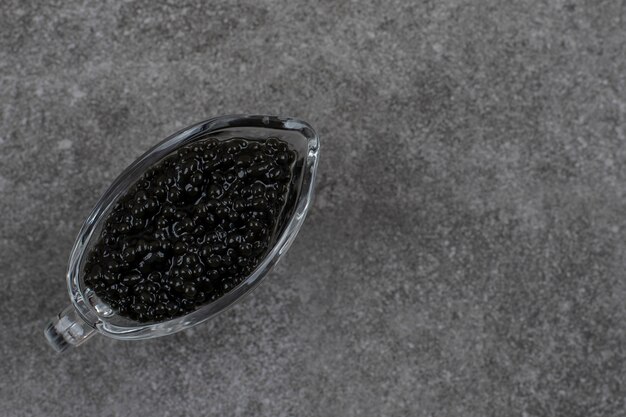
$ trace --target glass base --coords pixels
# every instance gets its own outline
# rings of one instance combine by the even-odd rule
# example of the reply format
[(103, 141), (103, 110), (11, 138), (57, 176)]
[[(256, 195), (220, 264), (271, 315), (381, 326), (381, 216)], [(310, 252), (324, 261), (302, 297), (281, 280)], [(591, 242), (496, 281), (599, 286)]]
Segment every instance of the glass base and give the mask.
[(62, 352), (73, 346), (78, 346), (84, 342), (95, 333), (95, 329), (87, 324), (78, 314), (73, 306), (71, 305), (65, 309), (54, 319), (48, 322), (44, 330), (44, 334), (50, 346), (58, 352)]

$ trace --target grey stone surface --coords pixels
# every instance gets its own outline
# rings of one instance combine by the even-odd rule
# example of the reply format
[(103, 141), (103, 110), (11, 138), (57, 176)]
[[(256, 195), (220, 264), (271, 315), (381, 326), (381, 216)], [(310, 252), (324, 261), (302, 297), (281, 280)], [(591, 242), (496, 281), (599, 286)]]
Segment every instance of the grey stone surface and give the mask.
[[(212, 1), (1, 1), (0, 15), (0, 416), (524, 416), (624, 416), (626, 403), (626, 4), (622, 1), (344, 1), (262, 0)], [(65, 355), (56, 355), (44, 344), (43, 323), (68, 303), (63, 276), (69, 251), (82, 221), (103, 190), (140, 153), (178, 128), (214, 115), (244, 112), (299, 116), (313, 124), (323, 138), (317, 199), (304, 228), (286, 258), (258, 290), (218, 319), (168, 338), (124, 343), (99, 336)]]

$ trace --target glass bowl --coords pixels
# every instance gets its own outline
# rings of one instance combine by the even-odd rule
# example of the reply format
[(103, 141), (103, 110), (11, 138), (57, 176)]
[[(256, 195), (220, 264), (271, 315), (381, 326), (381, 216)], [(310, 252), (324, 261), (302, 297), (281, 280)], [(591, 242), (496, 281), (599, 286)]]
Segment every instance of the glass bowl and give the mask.
[[(258, 115), (231, 115), (217, 117), (192, 125), (174, 134), (152, 148), (132, 163), (112, 184), (99, 200), (81, 228), (71, 252), (67, 276), (67, 283), (71, 304), (47, 324), (44, 333), (51, 346), (59, 352), (71, 346), (78, 346), (97, 332), (116, 339), (144, 339), (164, 336), (198, 324), (211, 318), (228, 308), (257, 286), (289, 248), (303, 223), (313, 197), (315, 179), (319, 155), (319, 138), (311, 126), (305, 122), (293, 118)], [(86, 256), (98, 238), (107, 217), (116, 202), (141, 176), (147, 169), (180, 147), (209, 136), (223, 141), (236, 136), (251, 139), (265, 139), (269, 137), (276, 137), (286, 142), (297, 154), (294, 170), (296, 186), (289, 197), (295, 199), (294, 209), (275, 239), (272, 247), (253, 272), (236, 287), (221, 297), (181, 317), (149, 324), (137, 322), (118, 315), (95, 295), (84, 283), (84, 267)]]

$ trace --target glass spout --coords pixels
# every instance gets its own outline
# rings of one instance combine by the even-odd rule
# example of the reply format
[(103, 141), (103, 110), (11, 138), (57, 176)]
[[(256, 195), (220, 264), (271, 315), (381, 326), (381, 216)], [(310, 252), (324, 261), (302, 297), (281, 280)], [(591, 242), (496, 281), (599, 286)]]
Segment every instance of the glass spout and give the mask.
[(73, 305), (70, 305), (60, 313), (53, 319), (48, 322), (44, 331), (47, 340), (51, 347), (58, 352), (63, 352), (68, 348), (74, 346), (78, 346), (84, 342), (95, 333), (95, 329), (88, 324), (77, 312)]

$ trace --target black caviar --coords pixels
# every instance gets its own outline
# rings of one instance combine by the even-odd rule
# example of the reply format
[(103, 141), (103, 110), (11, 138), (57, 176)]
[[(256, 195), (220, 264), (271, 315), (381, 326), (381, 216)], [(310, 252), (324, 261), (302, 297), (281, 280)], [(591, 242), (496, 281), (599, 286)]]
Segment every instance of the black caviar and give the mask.
[(120, 315), (141, 322), (161, 321), (187, 314), (202, 305), (217, 299), (235, 287), (254, 270), (270, 249), (276, 234), (285, 222), (295, 203), (289, 192), (294, 188), (294, 164), (297, 156), (287, 143), (276, 138), (257, 140), (238, 138), (223, 140), (209, 138), (196, 141), (177, 150), (149, 169), (118, 201), (106, 220), (99, 238), (88, 255), (85, 267), (85, 284)]

